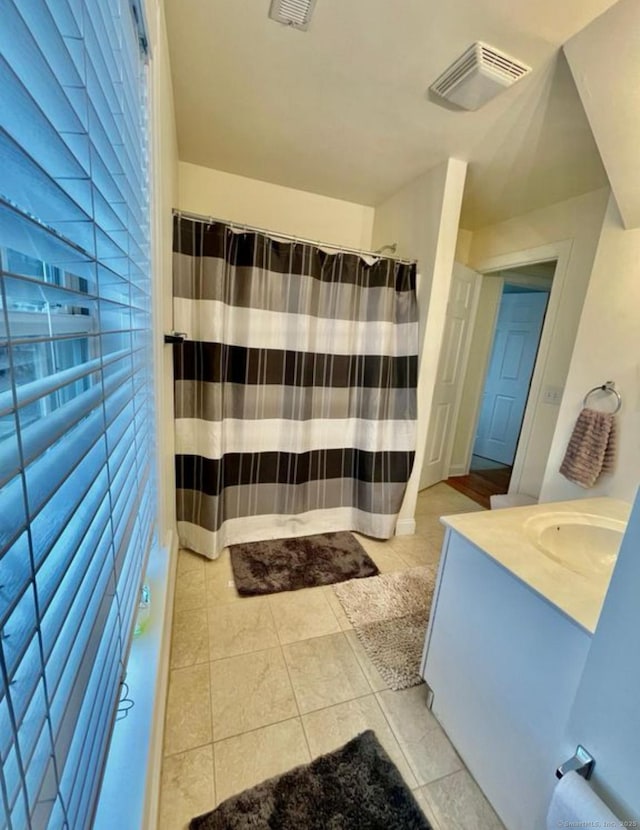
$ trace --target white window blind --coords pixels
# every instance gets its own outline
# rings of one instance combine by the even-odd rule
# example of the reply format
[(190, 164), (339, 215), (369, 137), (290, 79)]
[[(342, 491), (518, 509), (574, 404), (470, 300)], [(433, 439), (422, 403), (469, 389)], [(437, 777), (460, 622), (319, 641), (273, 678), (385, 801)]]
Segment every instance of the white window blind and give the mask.
[(138, 602), (142, 572), (154, 533), (155, 506), (146, 116), (146, 71), (141, 14), (128, 0), (0, 0), (0, 829), (90, 828), (118, 700)]

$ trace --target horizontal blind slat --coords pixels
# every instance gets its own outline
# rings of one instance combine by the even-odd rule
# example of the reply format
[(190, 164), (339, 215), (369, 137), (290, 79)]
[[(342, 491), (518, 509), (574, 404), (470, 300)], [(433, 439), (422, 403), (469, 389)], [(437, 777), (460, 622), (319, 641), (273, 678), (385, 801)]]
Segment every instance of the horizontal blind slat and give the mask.
[(0, 199), (0, 246), (14, 249), (31, 258), (45, 262), (55, 267), (87, 267), (90, 263), (90, 254), (62, 235), (53, 233), (38, 220), (17, 206), (7, 203)]
[[(71, 383), (88, 377), (101, 368), (105, 361), (99, 357), (74, 367), (53, 373), (19, 387), (17, 391), (17, 403), (18, 407), (30, 404), (59, 390)], [(13, 395), (8, 391), (0, 394), (0, 415), (13, 410)], [(132, 353), (122, 349), (121, 352), (110, 355), (107, 362), (109, 363)]]
[[(109, 549), (108, 516), (101, 516), (105, 521), (96, 522), (96, 533), (102, 528), (95, 551), (101, 554), (92, 557), (86, 572), (85, 580), (81, 583), (84, 589), (73, 601), (70, 612), (63, 622), (64, 637), (58, 637), (47, 659), (47, 677), (53, 704), (52, 725), (55, 735), (62, 720), (69, 698), (71, 688), (76, 681), (80, 665), (85, 659), (92, 637), (97, 641), (101, 636), (100, 627), (82, 623), (86, 620), (96, 620), (98, 609), (104, 601), (104, 595), (110, 585), (115, 597), (112, 570), (112, 559)], [(109, 610), (105, 605), (104, 614)]]
[(35, 215), (42, 221), (85, 250), (91, 253), (94, 247), (92, 218), (87, 211), (89, 207), (90, 193), (84, 200), (82, 190), (87, 185), (80, 180), (57, 180), (50, 177), (46, 170), (15, 142), (5, 130), (0, 129), (0, 163), (4, 172), (0, 184), (0, 194), (4, 199), (17, 204), (28, 213)]
[(78, 549), (83, 543), (91, 529), (91, 523), (107, 496), (109, 485), (104, 444), (100, 443), (89, 452), (81, 461), (83, 479), (75, 490), (73, 480), (69, 479), (52, 497), (32, 524), (32, 536), (37, 553), (36, 560), (36, 578), (41, 614), (46, 613), (47, 607), (56, 588), (60, 584), (59, 573), (62, 568), (65, 573)]
[[(4, 58), (0, 58), (0, 82), (2, 86), (2, 105), (7, 108), (3, 118), (3, 125), (8, 134), (33, 157), (41, 159), (46, 158), (46, 171), (54, 179), (63, 179), (76, 178), (87, 182), (87, 195), (89, 195), (88, 151), (85, 165), (81, 163), (78, 157), (61, 137), (58, 131), (25, 88)], [(77, 130), (79, 135), (82, 126), (78, 121)]]
[[(119, 632), (117, 628), (117, 614), (112, 612), (103, 631), (93, 668), (86, 684), (86, 693), (77, 712), (77, 722), (82, 723), (83, 729), (75, 729), (67, 746), (61, 743), (56, 743), (56, 754), (64, 760), (65, 773), (69, 770), (70, 776), (62, 775), (61, 790), (67, 801), (69, 812), (72, 820), (77, 822), (74, 826), (82, 826), (78, 814), (78, 799), (80, 787), (76, 785), (86, 779), (83, 767), (87, 746), (91, 746), (92, 738), (99, 737), (102, 751), (106, 751), (105, 730), (109, 724), (114, 706), (113, 702), (114, 694), (119, 687), (119, 652)], [(64, 785), (68, 782), (70, 790)]]

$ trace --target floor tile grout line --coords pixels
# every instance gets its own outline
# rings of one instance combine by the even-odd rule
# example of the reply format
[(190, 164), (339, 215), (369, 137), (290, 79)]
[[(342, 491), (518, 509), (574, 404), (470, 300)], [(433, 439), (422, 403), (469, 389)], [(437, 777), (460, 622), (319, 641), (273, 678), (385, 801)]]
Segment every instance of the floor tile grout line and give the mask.
[[(336, 622), (342, 631), (341, 622), (333, 608), (330, 601), (328, 600), (326, 590), (323, 590), (323, 595), (328, 606)], [(331, 584), (322, 586), (323, 589), (327, 589), (332, 590), (335, 583)]]
[(307, 637), (302, 637), (298, 639), (292, 640), (287, 640), (280, 644), (284, 647), (294, 645), (298, 643), (307, 642), (311, 640), (315, 640), (338, 635), (339, 634), (344, 633), (342, 629), (338, 628), (338, 630), (325, 633), (321, 634), (315, 634), (311, 636)]
[[(301, 717), (300, 711), (296, 695), (294, 686), (292, 682), (283, 648), (280, 644), (269, 648), (254, 652), (249, 652), (249, 654), (257, 654), (257, 653), (277, 650), (281, 652), (282, 661), (283, 661), (289, 682), (294, 704), (298, 713), (298, 717)], [(293, 719), (291, 716), (284, 718), (279, 718), (278, 720), (255, 727), (221, 738), (215, 739), (215, 730), (212, 718), (212, 739), (213, 743), (230, 737), (234, 737), (260, 728)], [(233, 659), (238, 656), (248, 656), (246, 655), (235, 655), (229, 658), (221, 658), (218, 660), (210, 661), (210, 671), (213, 671), (213, 665), (227, 659)], [(213, 693), (213, 681), (211, 684), (211, 693)]]
[[(197, 665), (203, 665), (203, 663), (196, 663), (182, 667), (171, 667), (171, 661), (174, 650), (174, 632), (175, 620), (177, 611), (176, 606), (176, 596), (174, 593), (174, 600), (172, 612), (172, 621), (170, 641), (169, 661), (169, 665), (167, 681), (167, 696), (164, 702), (164, 717), (163, 734), (162, 757), (162, 764), (165, 758), (179, 753), (171, 753), (171, 755), (166, 755), (165, 750), (168, 720), (169, 722), (168, 698), (171, 686), (172, 674), (179, 670), (192, 668)], [(213, 739), (213, 721), (211, 713), (211, 696), (210, 671), (208, 671), (209, 683), (209, 703), (211, 736)], [(209, 637), (208, 622), (208, 614), (207, 617), (207, 642)], [(201, 610), (199, 609), (190, 609), (193, 610)]]
[(201, 665), (205, 662), (216, 663), (238, 657), (246, 656), (250, 654), (257, 654), (278, 648), (283, 649), (289, 646), (294, 646), (300, 643), (341, 635), (346, 635), (346, 631), (340, 630), (334, 632), (282, 643), (278, 642), (277, 644), (270, 646), (262, 647), (225, 656), (212, 659), (210, 658), (206, 661), (201, 661), (177, 669), (188, 668), (197, 665)]
[(220, 738), (214, 738), (211, 743), (215, 746), (215, 744), (219, 743), (251, 733), (274, 726), (291, 721), (298, 720), (302, 721), (302, 715), (300, 714), (282, 718), (247, 729), (240, 732), (235, 732)]
[(258, 654), (283, 648), (282, 644), (278, 643), (274, 645), (260, 648), (250, 651), (217, 658), (212, 660), (207, 661), (212, 664), (221, 662), (227, 660), (232, 660), (241, 657), (245, 657), (254, 654)]
[(213, 746), (213, 739), (211, 741), (200, 743), (182, 750), (168, 754), (163, 753), (162, 759), (163, 763), (167, 759), (174, 758), (192, 751), (203, 748), (210, 745)]
[[(350, 638), (346, 636), (346, 632), (343, 632), (352, 651), (371, 689), (373, 694), (377, 694), (377, 690), (373, 687), (372, 683), (367, 674), (363, 665), (362, 661), (352, 643)], [(369, 661), (372, 668), (379, 673), (377, 667), (373, 663), (365, 652), (366, 657)], [(352, 628), (354, 636), (359, 643), (360, 641), (357, 636), (356, 629)], [(385, 683), (384, 678), (379, 675)]]
[(207, 663), (212, 662), (208, 656), (206, 659), (200, 660), (196, 660), (193, 662), (183, 665), (170, 665), (170, 671), (180, 670), (181, 669), (190, 668)]
[[(214, 800), (216, 805), (218, 804), (218, 777), (216, 773), (214, 738), (215, 734), (214, 729), (214, 724), (215, 720), (214, 715), (213, 692), (214, 679), (213, 676), (213, 661), (211, 659), (211, 614), (215, 608), (215, 604), (207, 602), (207, 651), (209, 658), (209, 702), (210, 712), (211, 738), (213, 761)], [(205, 576), (205, 595), (207, 589)]]
[[(385, 711), (378, 698), (378, 693), (374, 692), (373, 696), (376, 703), (394, 739), (395, 740), (401, 755), (404, 759), (407, 767), (415, 779), (417, 786), (421, 786), (418, 783), (418, 778), (413, 766), (406, 754), (403, 748), (402, 743), (399, 737), (396, 733), (391, 723), (387, 717)], [(411, 788), (405, 780), (405, 784), (411, 789)]]
[(288, 641), (281, 644), (283, 648), (289, 646), (295, 645), (299, 643), (308, 642), (312, 640), (317, 640), (325, 638), (337, 636), (345, 633), (341, 628), (337, 631), (329, 632), (324, 634), (314, 635), (309, 637), (305, 637), (297, 640)]
[[(301, 714), (300, 718), (306, 745), (308, 749), (309, 753), (310, 760), (313, 761), (314, 757), (311, 748), (309, 737), (305, 723), (304, 717)], [(321, 709), (317, 711), (322, 711)]]
[(433, 779), (425, 784), (419, 785), (422, 787), (428, 787), (433, 784), (438, 783), (446, 779), (456, 775), (460, 773), (469, 772), (462, 761), (462, 766), (458, 769)]
[[(244, 655), (256, 653), (281, 646), (277, 634), (277, 629), (270, 606), (266, 602), (264, 604), (269, 610), (271, 618), (273, 633), (275, 634), (277, 642), (269, 646), (261, 646), (257, 648), (251, 648), (247, 650), (243, 650), (219, 657), (211, 657), (211, 642), (209, 642), (209, 662), (216, 662), (221, 660)], [(211, 640), (211, 626), (210, 613), (217, 609), (211, 609), (211, 612), (208, 612), (209, 640)], [(230, 603), (217, 606), (217, 608), (226, 608), (235, 604)]]
[(394, 555), (398, 557), (405, 566), (410, 567), (410, 564), (404, 559), (402, 555), (397, 549), (393, 547), (393, 540), (396, 538), (400, 538), (398, 537), (393, 537), (389, 540), (393, 550)]
[(325, 707), (321, 707), (301, 714), (302, 725), (312, 761), (314, 758), (309, 741), (305, 719), (306, 716), (315, 715), (320, 712), (324, 712), (357, 700), (362, 700), (366, 698), (373, 697), (375, 700), (375, 694), (369, 691), (367, 694), (361, 695), (338, 702)]
[[(370, 688), (371, 692), (375, 692), (374, 691), (362, 665), (349, 640), (344, 630), (327, 635), (321, 635), (324, 637), (332, 637), (340, 635), (346, 640), (348, 646), (356, 661), (357, 666), (365, 681)], [(313, 639), (322, 639), (322, 637), (318, 637), (316, 638), (309, 638), (306, 640), (294, 641), (296, 642), (285, 644), (291, 646), (292, 646), (302, 642), (307, 642)], [(287, 668), (289, 668), (286, 653), (284, 656)], [(365, 695), (360, 695), (353, 699), (357, 699)], [(295, 689), (294, 685), (294, 694), (296, 694)], [(330, 708), (328, 707), (320, 707), (323, 708)]]
[[(480, 787), (468, 768), (461, 759), (462, 767), (458, 770), (452, 772), (433, 780), (427, 784), (422, 785), (421, 789), (427, 790), (432, 784), (441, 782), (456, 775), (462, 774), (466, 773), (478, 789), (482, 800), (484, 800), (491, 811), (496, 817), (501, 826), (505, 829), (500, 817), (484, 792)], [(431, 797), (428, 793), (423, 793), (431, 806)]]
[[(429, 809), (429, 815), (426, 816), (433, 829), (434, 830), (448, 830), (442, 826), (436, 816), (436, 812), (433, 805), (430, 800), (426, 793), (421, 792), (421, 794), (425, 800)], [(423, 787), (418, 788), (422, 791), (425, 785)]]
[(315, 635), (311, 637), (304, 637), (298, 640), (288, 640), (283, 642), (273, 608), (272, 602), (277, 597), (283, 594), (296, 594), (296, 591), (286, 592), (288, 591), (276, 592), (267, 595), (267, 597), (270, 601), (270, 605), (274, 620), (277, 634), (280, 644), (283, 646), (289, 645), (295, 642), (299, 642), (324, 636), (330, 636), (331, 634), (338, 633), (341, 631), (340, 623), (335, 614), (322, 590), (328, 586), (314, 586), (312, 587), (321, 589), (320, 594), (324, 599), (338, 628), (338, 631), (325, 633), (320, 635)]
[[(182, 668), (189, 668), (209, 661), (209, 641), (210, 637), (209, 628), (209, 620), (208, 607), (203, 608), (187, 609), (177, 612), (174, 611), (171, 630), (171, 641), (169, 659), (169, 670), (171, 671)], [(195, 660), (184, 665), (177, 666), (173, 664), (175, 640), (176, 618), (176, 613), (180, 614), (198, 612), (197, 611), (205, 611), (206, 618), (207, 660)]]
[[(209, 716), (211, 724), (211, 742), (213, 745), (213, 725), (215, 721), (213, 701), (213, 670), (211, 656), (211, 621), (209, 617), (209, 609), (207, 606), (207, 652), (209, 656)], [(215, 756), (214, 758), (213, 768), (214, 772), (214, 796), (217, 789), (217, 784), (215, 780)]]
[(285, 723), (297, 721), (301, 721), (302, 719), (300, 715), (295, 715), (290, 717), (280, 719), (276, 721), (251, 728), (219, 739), (212, 741), (213, 745), (221, 743), (254, 733), (256, 733), (274, 726), (278, 726)]
[[(404, 742), (396, 731), (383, 706), (377, 696), (382, 693), (375, 692), (374, 696), (383, 716), (389, 727), (389, 728), (397, 743), (401, 753), (406, 762), (409, 769), (417, 782), (418, 782), (418, 772), (416, 767), (412, 762), (403, 746)], [(395, 690), (388, 689), (387, 691), (393, 692)], [(423, 786), (418, 783), (418, 787)]]
[[(385, 691), (396, 693), (397, 690), (388, 689), (382, 692), (375, 692), (376, 699), (399, 745), (403, 755), (407, 761), (409, 767), (418, 781), (418, 774), (417, 765), (414, 765), (404, 748), (404, 741), (394, 727), (382, 703), (379, 698)], [(427, 786), (462, 771), (467, 769), (465, 764), (458, 754), (455, 747), (436, 719), (436, 725), (433, 726), (434, 731), (438, 728), (442, 730), (444, 736), (454, 751), (461, 764), (460, 768), (432, 779), (431, 781), (417, 785), (420, 787)], [(407, 690), (398, 690), (400, 692)]]
[[(298, 712), (298, 716), (301, 720), (302, 716), (298, 699), (292, 677), (290, 669), (284, 649), (282, 643), (280, 647), (281, 648), (283, 660), (285, 668), (296, 707), (296, 709)], [(305, 734), (305, 741), (310, 752), (307, 739)], [(304, 727), (303, 732), (304, 734)], [(277, 625), (276, 628), (277, 631)]]
[[(272, 600), (273, 594), (267, 594), (266, 598), (274, 623), (276, 634), (277, 639), (280, 646), (282, 649), (283, 643), (280, 635), (280, 631), (276, 621), (274, 611), (273, 612)], [(286, 665), (286, 659), (285, 662)]]
[[(291, 688), (293, 693), (294, 699), (299, 716), (302, 721), (302, 713), (295, 686), (292, 678), (291, 671), (284, 648), (285, 647), (281, 646), (285, 665)], [(310, 746), (305, 734), (305, 739), (310, 753)], [(304, 729), (304, 723), (303, 725), (303, 731)]]
[(330, 608), (341, 631), (345, 631), (342, 627), (342, 622), (335, 610), (331, 602), (328, 598), (331, 594), (335, 597), (338, 602), (337, 596), (333, 590), (334, 585), (339, 583), (333, 583), (326, 585), (322, 586), (325, 597)]
[(300, 713), (303, 720), (305, 716), (328, 710), (358, 700), (370, 697), (375, 697), (375, 693), (368, 691), (364, 694), (355, 696), (321, 707)]

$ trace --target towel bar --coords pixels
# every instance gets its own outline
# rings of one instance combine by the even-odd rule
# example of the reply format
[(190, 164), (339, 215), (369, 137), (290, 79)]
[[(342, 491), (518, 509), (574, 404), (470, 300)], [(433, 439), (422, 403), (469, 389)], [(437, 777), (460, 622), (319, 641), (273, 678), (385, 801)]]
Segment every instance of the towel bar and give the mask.
[(556, 776), (559, 780), (570, 771), (574, 771), (587, 780), (591, 777), (595, 763), (593, 756), (581, 745), (577, 745), (576, 754), (558, 767), (556, 771)]
[(617, 400), (617, 404), (612, 414), (616, 414), (620, 409), (622, 405), (622, 398), (619, 392), (615, 388), (615, 383), (612, 381), (608, 381), (603, 384), (594, 387), (588, 391), (583, 400), (583, 407), (587, 405), (587, 401), (591, 395), (597, 392), (606, 392), (615, 396)]

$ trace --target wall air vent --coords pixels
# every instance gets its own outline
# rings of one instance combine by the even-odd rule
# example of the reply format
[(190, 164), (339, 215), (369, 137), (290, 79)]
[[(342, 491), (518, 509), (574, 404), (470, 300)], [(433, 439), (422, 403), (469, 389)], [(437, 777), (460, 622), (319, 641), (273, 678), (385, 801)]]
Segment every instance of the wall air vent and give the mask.
[(269, 12), (269, 17), (282, 24), (301, 30), (307, 30), (316, 0), (272, 0)]
[(476, 42), (463, 53), (430, 87), (431, 92), (467, 110), (476, 110), (504, 89), (510, 86), (522, 77), (530, 72), (531, 68), (508, 55), (482, 42)]

